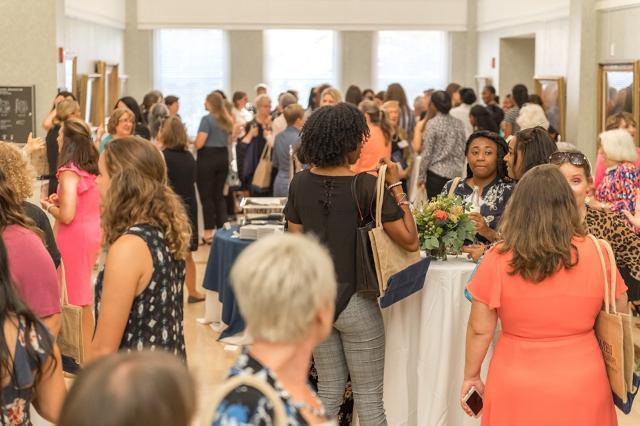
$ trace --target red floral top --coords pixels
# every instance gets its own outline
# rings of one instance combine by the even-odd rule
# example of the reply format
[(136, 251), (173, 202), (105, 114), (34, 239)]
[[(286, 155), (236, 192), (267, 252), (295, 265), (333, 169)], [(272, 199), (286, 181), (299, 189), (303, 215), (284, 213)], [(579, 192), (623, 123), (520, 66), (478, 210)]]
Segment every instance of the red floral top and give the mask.
[(638, 170), (633, 163), (625, 162), (613, 168), (608, 169), (602, 181), (598, 187), (595, 196), (598, 201), (611, 204), (611, 212), (617, 212), (624, 209), (633, 213), (635, 210), (636, 194), (640, 189), (640, 184)]

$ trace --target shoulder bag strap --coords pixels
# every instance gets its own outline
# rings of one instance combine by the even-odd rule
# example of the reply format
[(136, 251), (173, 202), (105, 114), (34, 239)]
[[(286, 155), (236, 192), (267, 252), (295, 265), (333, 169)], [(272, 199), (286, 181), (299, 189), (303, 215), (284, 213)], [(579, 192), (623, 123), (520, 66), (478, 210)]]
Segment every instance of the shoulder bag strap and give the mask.
[(357, 191), (357, 180), (359, 176), (357, 173), (352, 181), (351, 188), (352, 196), (356, 205), (358, 213), (359, 221), (359, 227), (362, 222), (364, 218), (360, 204)]
[(66, 276), (65, 271), (64, 264), (62, 260), (60, 260), (59, 274), (60, 280), (61, 303), (61, 306), (65, 306), (68, 305), (68, 297), (66, 285)]
[(375, 227), (382, 227), (382, 206), (384, 198), (385, 186), (385, 179), (387, 166), (386, 164), (379, 167), (376, 188), (376, 204)]
[(455, 177), (449, 190), (448, 195), (449, 197), (453, 196), (458, 185), (461, 179), (460, 177)]
[(219, 405), (232, 391), (241, 386), (251, 387), (257, 390), (269, 400), (274, 410), (274, 426), (288, 426), (288, 421), (285, 407), (280, 397), (270, 384), (252, 375), (239, 375), (225, 380), (216, 390), (213, 400), (214, 413), (217, 410)]
[[(606, 271), (606, 266), (600, 242), (604, 240), (599, 240), (592, 235), (590, 233), (587, 237), (591, 239), (595, 245), (599, 258), (601, 266), (603, 272), (604, 284), (604, 299), (605, 311), (608, 313), (616, 313), (615, 298), (615, 289), (610, 287), (615, 287), (615, 279), (612, 285), (610, 285), (610, 281)], [(615, 274), (614, 265), (610, 263), (610, 267), (612, 271), (612, 276), (615, 278)]]

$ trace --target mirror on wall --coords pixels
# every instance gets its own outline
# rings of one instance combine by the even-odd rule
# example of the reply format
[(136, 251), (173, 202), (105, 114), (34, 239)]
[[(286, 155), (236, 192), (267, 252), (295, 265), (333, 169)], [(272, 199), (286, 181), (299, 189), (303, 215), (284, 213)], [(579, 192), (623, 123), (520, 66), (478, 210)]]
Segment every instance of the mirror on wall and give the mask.
[(565, 122), (566, 112), (566, 95), (564, 78), (560, 76), (534, 76), (535, 90), (536, 94), (538, 94), (542, 100), (544, 110), (551, 126), (560, 134), (562, 140), (566, 140), (566, 126)]
[[(638, 122), (640, 99), (639, 93), (640, 83), (640, 61), (627, 61), (629, 62), (609, 63), (600, 63), (599, 68), (599, 130), (603, 132), (606, 128), (606, 123), (608, 118), (619, 113), (627, 113), (632, 114), (633, 118)], [(637, 136), (636, 137), (636, 144), (638, 143)]]

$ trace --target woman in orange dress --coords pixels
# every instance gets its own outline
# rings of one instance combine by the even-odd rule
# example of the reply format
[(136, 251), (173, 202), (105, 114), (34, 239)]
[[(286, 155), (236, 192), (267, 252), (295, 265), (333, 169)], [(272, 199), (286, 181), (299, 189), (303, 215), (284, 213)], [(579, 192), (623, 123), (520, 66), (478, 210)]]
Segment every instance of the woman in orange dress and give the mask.
[[(604, 276), (595, 243), (586, 236), (570, 187), (555, 165), (542, 165), (531, 170), (519, 181), (501, 222), (503, 241), (487, 253), (467, 288), (474, 297), (467, 332), (465, 370), (461, 398), (474, 386), (483, 397), (482, 425), (501, 426), (546, 426), (612, 426), (618, 424), (603, 358), (593, 328), (604, 299)], [(498, 318), (502, 329), (490, 366), (485, 387), (480, 377), (481, 365), (494, 335)], [(627, 312), (626, 285), (618, 272), (616, 294), (618, 311)], [(470, 415), (469, 407), (462, 401), (462, 408)], [(611, 266), (605, 254), (607, 270)]]
[(360, 111), (364, 113), (370, 133), (369, 137), (364, 143), (359, 157), (356, 163), (351, 166), (352, 171), (356, 173), (375, 171), (381, 159), (390, 159), (392, 146), (391, 142), (392, 132), (392, 126), (387, 117), (385, 112), (376, 105), (375, 102), (366, 100), (360, 103), (359, 107)]

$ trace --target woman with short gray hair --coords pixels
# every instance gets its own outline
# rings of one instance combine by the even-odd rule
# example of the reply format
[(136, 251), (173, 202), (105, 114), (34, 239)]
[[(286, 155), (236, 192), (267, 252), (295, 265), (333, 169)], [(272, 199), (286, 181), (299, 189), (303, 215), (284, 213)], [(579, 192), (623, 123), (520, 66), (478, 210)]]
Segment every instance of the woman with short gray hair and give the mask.
[[(308, 383), (308, 373), (313, 349), (329, 335), (332, 328), (337, 287), (333, 264), (327, 251), (316, 241), (303, 235), (285, 234), (263, 239), (249, 246), (236, 261), (231, 272), (231, 279), (240, 310), (246, 322), (248, 334), (255, 340), (249, 351), (245, 349), (231, 369), (229, 377), (246, 376), (263, 381), (272, 388), (279, 397), (279, 402), (284, 407), (289, 425), (322, 424), (328, 420), (322, 403)], [(274, 424), (275, 414), (273, 404), (266, 395), (253, 386), (239, 386), (226, 395), (216, 409), (212, 425), (249, 424)]]

